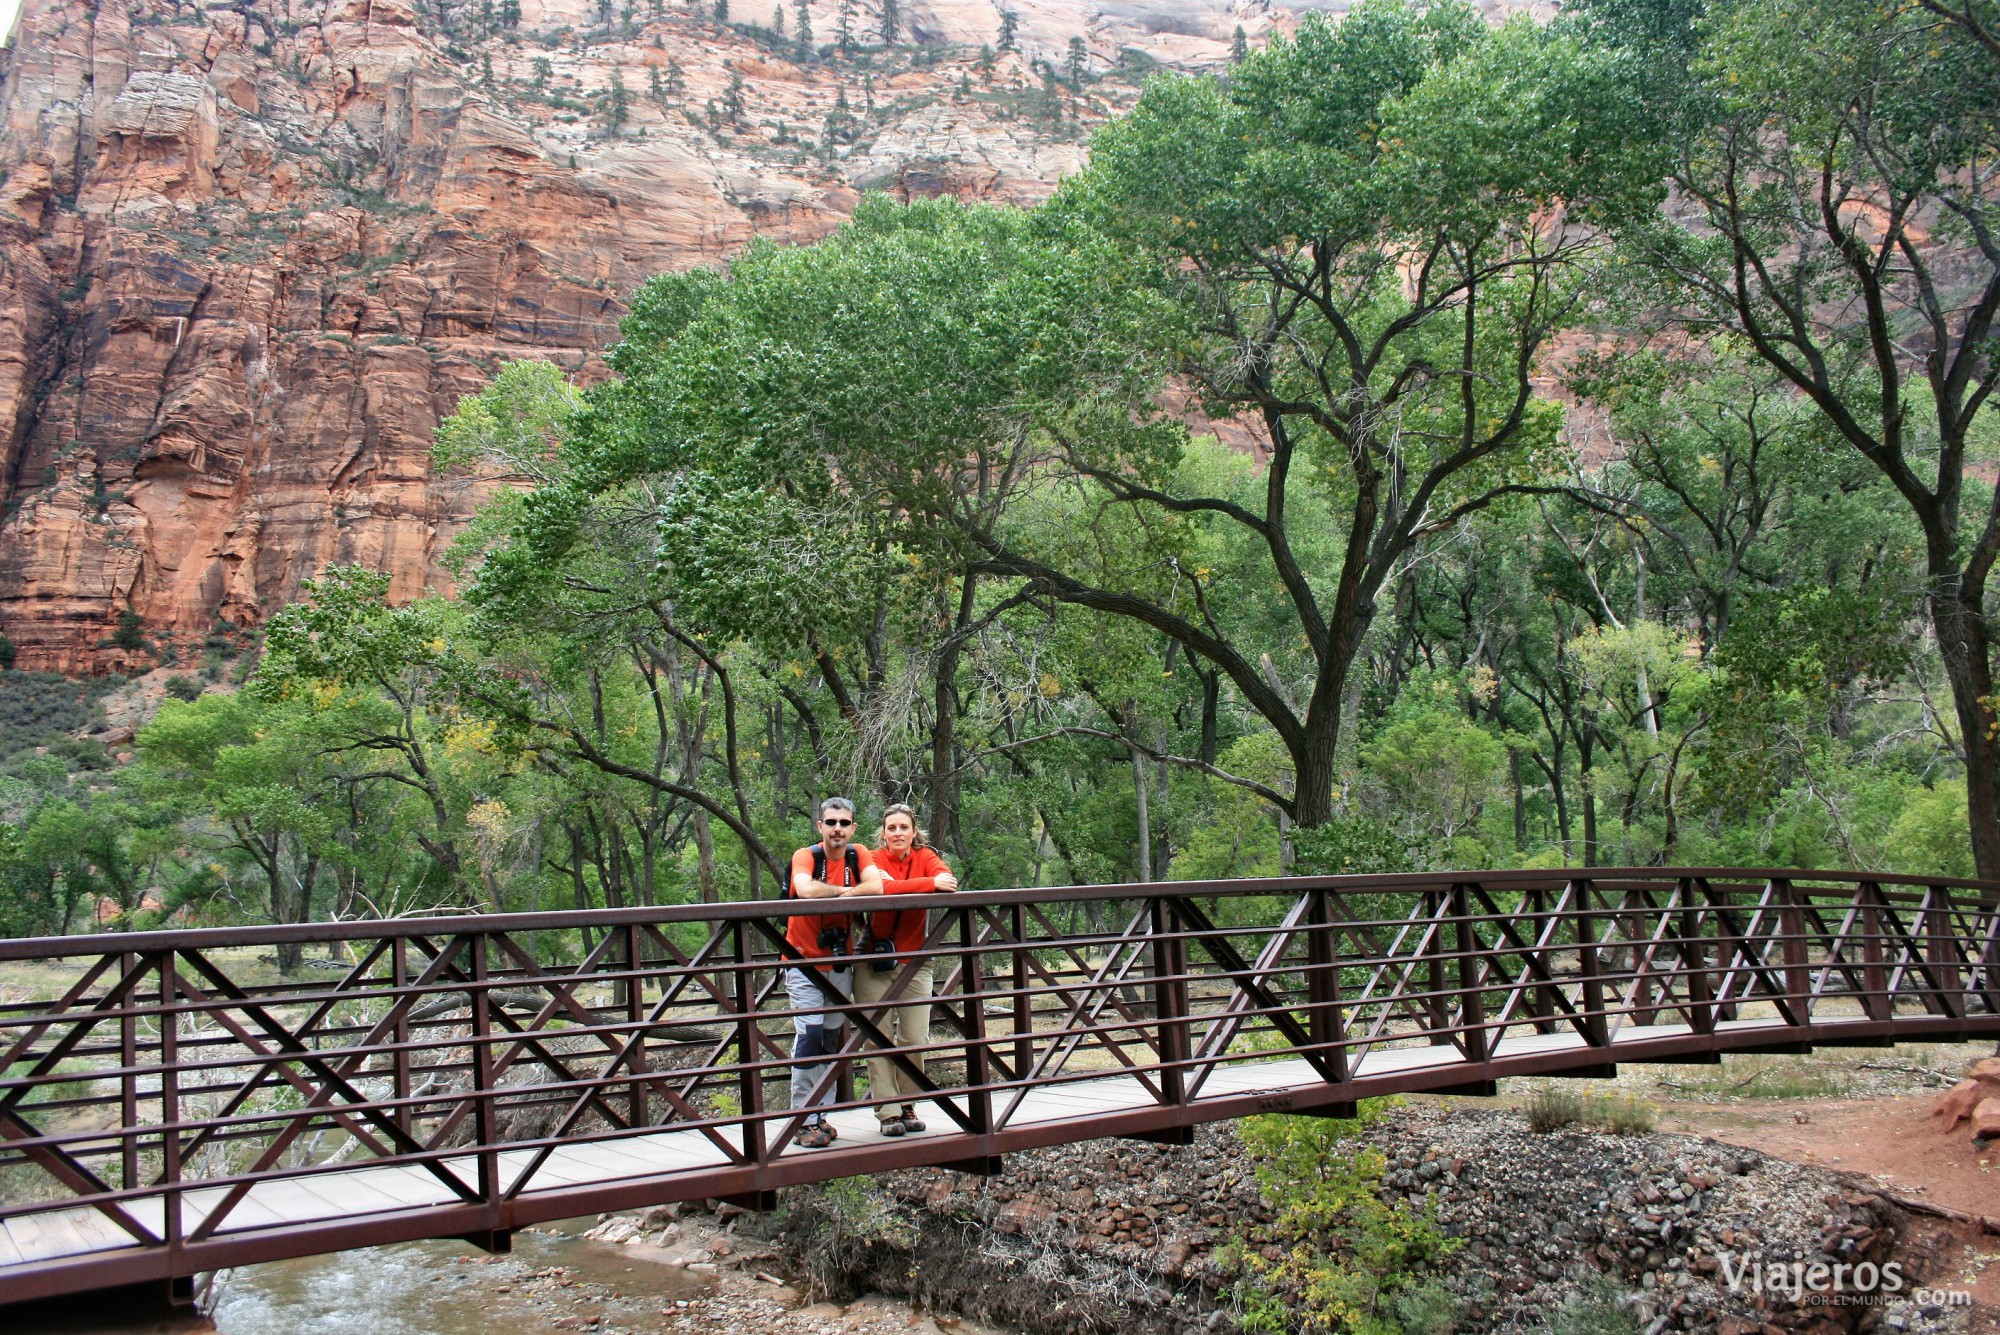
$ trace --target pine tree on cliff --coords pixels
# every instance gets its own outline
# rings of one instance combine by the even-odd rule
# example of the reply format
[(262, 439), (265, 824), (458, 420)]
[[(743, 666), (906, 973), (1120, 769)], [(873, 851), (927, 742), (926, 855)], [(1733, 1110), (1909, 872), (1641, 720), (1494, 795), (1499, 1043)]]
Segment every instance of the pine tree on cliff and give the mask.
[(809, 0), (796, 0), (797, 59), (801, 62), (809, 60), (813, 53)]
[(785, 36), (786, 30), (785, 12), (782, 3), (774, 7), (771, 25), (773, 35), (781, 39)]
[(837, 15), (836, 42), (842, 58), (851, 58), (854, 53), (853, 24), (853, 0), (840, 0)]
[(1249, 51), (1246, 31), (1240, 23), (1235, 29), (1232, 39), (1230, 60), (1232, 64), (1239, 63), (1248, 57)]
[(623, 81), (620, 72), (614, 68), (611, 75), (611, 82), (606, 98), (606, 119), (610, 128), (614, 131), (625, 124), (629, 116), (631, 96)]
[(746, 108), (744, 93), (744, 82), (740, 72), (732, 70), (730, 81), (723, 100), (723, 108), (731, 124), (740, 126), (745, 114)]
[(1002, 53), (1016, 51), (1016, 39), (1019, 22), (1019, 15), (1011, 9), (1001, 13), (997, 44), (997, 50)]
[(660, 71), (657, 67), (648, 67), (648, 80), (649, 84), (648, 95), (651, 100), (658, 104), (664, 106), (666, 102), (666, 94)]
[(900, 29), (900, 11), (899, 0), (882, 0), (880, 25), (882, 40), (885, 45), (893, 45), (897, 40)]
[(1080, 35), (1071, 38), (1068, 45), (1066, 79), (1073, 90), (1081, 91), (1087, 66), (1087, 52), (1084, 40)]
[(727, 23), (729, 18), (728, 0), (715, 0), (714, 9), (714, 18), (717, 23)]

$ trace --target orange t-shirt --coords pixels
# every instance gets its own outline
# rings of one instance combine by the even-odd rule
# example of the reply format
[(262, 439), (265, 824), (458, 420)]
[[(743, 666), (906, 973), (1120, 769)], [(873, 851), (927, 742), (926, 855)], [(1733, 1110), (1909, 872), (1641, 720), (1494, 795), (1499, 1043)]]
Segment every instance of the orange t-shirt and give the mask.
[[(949, 868), (935, 850), (926, 847), (913, 849), (899, 858), (887, 849), (877, 850), (870, 855), (872, 864), (888, 878), (884, 888), (886, 894), (924, 894), (937, 892), (935, 877), (949, 872)], [(871, 932), (892, 938), (898, 953), (917, 951), (923, 947), (928, 928), (927, 913), (914, 910), (875, 911), (871, 916)]]
[[(786, 939), (800, 955), (810, 959), (826, 958), (832, 953), (818, 945), (819, 932), (828, 927), (850, 929), (852, 925), (849, 914), (826, 914), (822, 915), (794, 915), (788, 919)], [(857, 856), (855, 871), (851, 876), (845, 852), (837, 859), (829, 858), (822, 878), (829, 885), (845, 887), (858, 883), (859, 875), (872, 865), (870, 850), (858, 844), (849, 845)], [(814, 852), (821, 847), (816, 844), (795, 851), (791, 860), (791, 872), (812, 875), (814, 867)], [(789, 897), (792, 885), (788, 879), (785, 889)]]

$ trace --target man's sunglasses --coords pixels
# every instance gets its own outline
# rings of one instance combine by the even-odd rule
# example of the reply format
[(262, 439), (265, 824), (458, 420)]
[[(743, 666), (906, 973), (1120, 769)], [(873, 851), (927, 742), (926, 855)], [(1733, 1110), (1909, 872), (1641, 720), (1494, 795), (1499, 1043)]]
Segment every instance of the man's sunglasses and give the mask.
[(833, 828), (844, 828), (853, 826), (856, 823), (850, 819), (839, 819), (823, 818), (821, 823), (826, 826)]

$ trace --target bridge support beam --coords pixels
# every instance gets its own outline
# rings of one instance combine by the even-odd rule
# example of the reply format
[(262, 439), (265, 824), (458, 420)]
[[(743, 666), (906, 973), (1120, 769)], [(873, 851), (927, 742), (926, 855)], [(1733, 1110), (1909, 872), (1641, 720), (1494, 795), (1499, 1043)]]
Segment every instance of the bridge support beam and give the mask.
[(1118, 1138), (1179, 1147), (1191, 1146), (1195, 1140), (1195, 1129), (1191, 1126), (1177, 1126), (1151, 1131), (1128, 1133)]
[(1594, 1079), (1609, 1080), (1617, 1078), (1618, 1068), (1616, 1064), (1606, 1064), (1577, 1067), (1569, 1069), (1553, 1070), (1546, 1073), (1546, 1078), (1573, 1079)]
[(778, 1194), (775, 1189), (763, 1189), (717, 1197), (719, 1201), (757, 1212), (768, 1212), (777, 1209)]
[(1004, 1171), (1004, 1155), (984, 1155), (944, 1163), (938, 1166), (944, 1169), (981, 1177), (993, 1177), (1001, 1175)]
[(1498, 1097), (1497, 1081), (1492, 1080), (1466, 1082), (1419, 1091), (1429, 1094), (1487, 1098)]
[(513, 1230), (509, 1229), (496, 1230), (482, 1230), (460, 1235), (460, 1239), (492, 1255), (511, 1255)]

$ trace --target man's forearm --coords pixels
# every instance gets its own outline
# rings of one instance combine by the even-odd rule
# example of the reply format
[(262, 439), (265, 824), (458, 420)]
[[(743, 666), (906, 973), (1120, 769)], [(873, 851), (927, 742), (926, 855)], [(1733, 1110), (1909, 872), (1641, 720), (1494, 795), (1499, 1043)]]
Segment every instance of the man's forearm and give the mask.
[(843, 889), (818, 880), (808, 880), (794, 883), (794, 894), (801, 899), (814, 899), (840, 896), (844, 893)]

